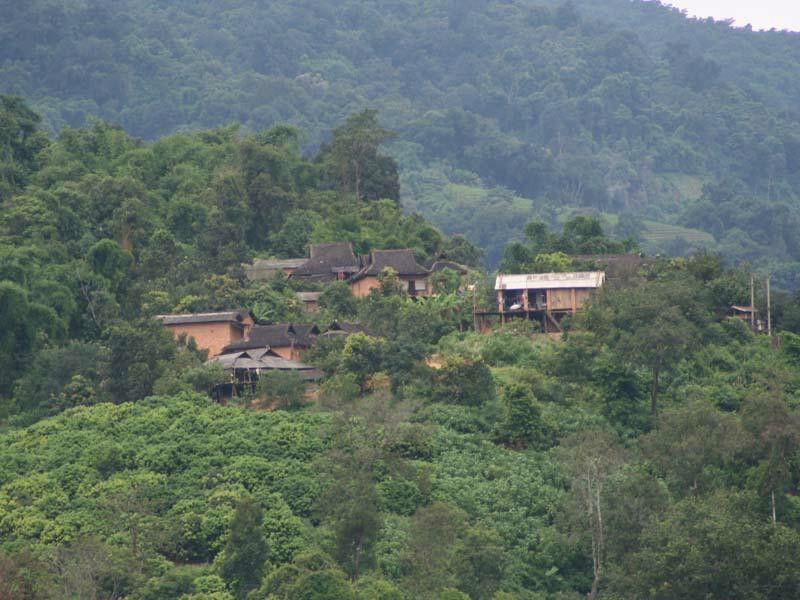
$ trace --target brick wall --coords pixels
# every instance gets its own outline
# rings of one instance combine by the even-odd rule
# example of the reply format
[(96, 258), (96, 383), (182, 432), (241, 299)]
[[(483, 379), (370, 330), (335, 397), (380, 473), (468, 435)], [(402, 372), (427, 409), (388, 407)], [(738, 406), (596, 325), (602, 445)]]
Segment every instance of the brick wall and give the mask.
[(200, 323), (173, 325), (169, 326), (176, 338), (182, 334), (186, 334), (187, 338), (191, 337), (195, 339), (198, 347), (209, 351), (209, 358), (218, 355), (224, 347), (234, 342), (239, 340), (243, 337), (241, 328), (229, 322), (220, 322), (216, 323)]

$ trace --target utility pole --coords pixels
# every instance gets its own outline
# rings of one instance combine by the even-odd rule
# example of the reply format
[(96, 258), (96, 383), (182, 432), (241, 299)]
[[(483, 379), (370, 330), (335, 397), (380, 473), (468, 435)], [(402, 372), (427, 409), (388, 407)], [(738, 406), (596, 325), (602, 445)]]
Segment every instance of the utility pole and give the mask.
[(751, 329), (755, 332), (755, 315), (754, 292), (754, 275), (751, 271), (750, 280), (750, 315)]
[(767, 323), (768, 335), (771, 339), (772, 334), (771, 317), (771, 304), (770, 281), (770, 275), (767, 275), (766, 280), (766, 290), (767, 298), (766, 296), (767, 304)]

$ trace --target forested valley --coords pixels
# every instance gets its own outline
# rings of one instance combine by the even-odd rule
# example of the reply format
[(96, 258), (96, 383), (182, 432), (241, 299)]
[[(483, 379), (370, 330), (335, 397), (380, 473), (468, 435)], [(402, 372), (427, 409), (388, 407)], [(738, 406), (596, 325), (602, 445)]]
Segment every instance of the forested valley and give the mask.
[[(797, 34), (732, 29), (728, 23), (691, 20), (657, 2), (516, 0), (295, 2), (71, 1), (5, 2), (0, 39), (0, 600), (478, 600), (779, 599), (800, 597), (800, 264), (797, 94), (800, 78)], [(313, 382), (277, 369), (223, 398), (232, 376), (192, 336), (172, 334), (159, 316), (245, 310), (260, 326), (315, 323), (321, 332), (301, 359), (320, 374)], [(604, 255), (631, 257), (638, 268), (608, 275), (582, 308), (562, 317), (557, 334), (511, 310), (485, 325), (498, 308), (495, 272), (571, 274), (602, 269)], [(406, 249), (431, 277), (419, 296), (389, 267), (362, 298), (343, 280), (314, 282), (283, 274), (252, 278), (251, 262), (306, 259), (313, 246), (345, 242), (359, 258), (384, 249)], [(308, 313), (302, 294), (315, 296), (318, 310)]]

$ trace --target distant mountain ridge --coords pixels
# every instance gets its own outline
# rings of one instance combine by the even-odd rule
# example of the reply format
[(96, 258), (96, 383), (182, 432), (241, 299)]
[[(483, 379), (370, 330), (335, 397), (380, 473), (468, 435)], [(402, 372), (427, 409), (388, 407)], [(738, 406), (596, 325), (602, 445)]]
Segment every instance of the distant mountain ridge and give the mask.
[[(383, 123), (399, 132), (391, 151), (402, 167), (403, 204), (426, 215), (447, 232), (462, 232), (486, 248), (489, 264), (497, 262), (507, 239), (519, 236), (523, 224), (534, 215), (556, 224), (574, 211), (599, 213), (619, 236), (637, 235), (650, 251), (681, 253), (703, 245), (723, 252), (734, 261), (748, 260), (776, 272), (787, 286), (796, 286), (800, 245), (793, 239), (800, 228), (800, 120), (795, 103), (800, 94), (800, 36), (786, 32), (756, 33), (718, 22), (692, 19), (655, 1), (585, 0), (564, 3), (547, 0), (376, 0), (271, 2), (204, 0), (199, 2), (123, 0), (111, 7), (98, 0), (56, 3), (38, 0), (8, 5), (0, 29), (0, 91), (27, 97), (52, 129), (79, 125), (94, 115), (120, 124), (137, 136), (151, 139), (182, 128), (206, 128), (237, 121), (256, 131), (278, 122), (295, 123), (310, 133), (306, 145), (314, 148), (334, 125), (365, 106), (379, 109)], [(713, 234), (713, 243), (700, 233), (663, 240), (646, 221)]]

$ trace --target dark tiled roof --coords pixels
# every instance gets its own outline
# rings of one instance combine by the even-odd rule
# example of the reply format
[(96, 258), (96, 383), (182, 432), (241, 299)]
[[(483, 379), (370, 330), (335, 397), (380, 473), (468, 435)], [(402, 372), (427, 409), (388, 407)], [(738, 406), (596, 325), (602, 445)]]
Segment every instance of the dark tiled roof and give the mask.
[(393, 249), (391, 250), (376, 250), (371, 252), (367, 266), (357, 273), (353, 278), (356, 279), (368, 276), (377, 276), (387, 267), (395, 270), (397, 274), (402, 276), (425, 275), (431, 274), (427, 269), (417, 263), (413, 250), (409, 249)]
[(431, 273), (435, 273), (441, 271), (445, 269), (450, 269), (457, 272), (461, 274), (466, 274), (468, 271), (467, 267), (453, 261), (443, 259), (435, 261), (430, 269)]
[(348, 333), (355, 333), (364, 331), (363, 326), (357, 323), (335, 321), (328, 327), (328, 331), (342, 331)]
[(292, 271), (298, 268), (307, 262), (308, 258), (293, 258), (289, 259), (255, 259), (252, 264), (244, 264), (243, 268), (248, 279), (255, 280), (267, 279), (279, 271), (288, 270)]
[(318, 380), (323, 374), (312, 366), (295, 361), (287, 360), (269, 353), (257, 353), (242, 351), (218, 356), (210, 360), (207, 364), (217, 363), (222, 364), (224, 370), (231, 371), (245, 370), (252, 371), (269, 371), (278, 370), (299, 372), (305, 379)]
[(213, 312), (158, 315), (157, 318), (161, 320), (164, 325), (174, 325), (203, 323), (220, 323), (225, 322), (236, 323), (240, 323), (249, 315), (248, 311), (240, 310), (235, 311), (229, 311)]
[(252, 327), (247, 338), (233, 343), (225, 347), (222, 352), (223, 354), (260, 348), (273, 347), (287, 347), (292, 346), (305, 349), (313, 344), (313, 336), (318, 335), (319, 331), (316, 325), (277, 324)]
[(319, 244), (312, 245), (310, 251), (310, 258), (301, 266), (294, 271), (293, 277), (317, 278), (321, 279), (332, 278), (336, 272), (351, 272), (356, 270), (359, 264), (350, 243), (343, 242), (341, 243)]
[(583, 268), (599, 270), (604, 270), (610, 279), (619, 279), (636, 275), (640, 268), (654, 263), (656, 259), (643, 257), (637, 254), (618, 254), (616, 255), (576, 255), (571, 257), (578, 267)]
[(314, 336), (319, 335), (320, 332), (318, 327), (313, 324), (295, 324), (291, 326), (295, 336), (296, 341), (295, 345), (300, 345), (309, 346), (313, 344)]

